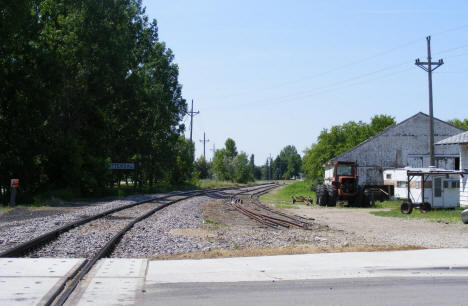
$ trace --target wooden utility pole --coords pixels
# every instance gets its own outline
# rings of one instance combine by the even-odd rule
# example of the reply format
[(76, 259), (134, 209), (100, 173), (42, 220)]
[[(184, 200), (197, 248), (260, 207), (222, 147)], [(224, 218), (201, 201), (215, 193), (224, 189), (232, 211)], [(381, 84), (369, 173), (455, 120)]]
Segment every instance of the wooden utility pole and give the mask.
[(439, 67), (445, 63), (440, 58), (438, 62), (432, 62), (430, 44), (431, 36), (426, 36), (427, 44), (427, 62), (421, 62), (419, 58), (415, 60), (415, 65), (416, 65), (424, 70), (429, 73), (428, 74), (429, 100), (429, 113), (430, 119), (429, 130), (430, 128), (429, 144), (430, 166), (435, 166), (434, 149), (434, 134), (433, 111), (433, 105), (432, 82), (432, 72)]
[(199, 141), (203, 143), (203, 155), (205, 160), (206, 160), (205, 149), (206, 143), (210, 141), (209, 140), (205, 138), (205, 131), (204, 134), (203, 140), (201, 140)]
[(215, 144), (215, 143), (213, 143), (213, 148), (211, 150), (213, 154), (213, 159), (216, 151)]
[[(193, 125), (193, 119), (194, 115), (200, 114), (199, 113), (199, 111), (195, 112), (193, 110), (193, 100), (192, 98), (191, 105), (191, 111), (187, 114), (190, 114), (191, 119), (190, 122), (190, 144), (192, 144)], [(194, 152), (192, 152), (192, 157), (194, 157)]]

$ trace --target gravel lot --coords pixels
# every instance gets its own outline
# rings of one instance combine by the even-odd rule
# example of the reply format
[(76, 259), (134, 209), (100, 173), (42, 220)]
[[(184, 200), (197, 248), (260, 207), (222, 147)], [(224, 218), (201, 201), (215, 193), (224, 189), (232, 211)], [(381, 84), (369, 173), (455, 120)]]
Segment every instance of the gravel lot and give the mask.
[(316, 206), (309, 206), (299, 205), (299, 209), (288, 209), (286, 210), (303, 216), (315, 218), (318, 223), (322, 224), (326, 224), (333, 230), (338, 232), (342, 231), (354, 237), (349, 241), (354, 244), (366, 244), (400, 246), (418, 246), (428, 248), (464, 248), (468, 247), (468, 226), (463, 224), (449, 224), (433, 222), (428, 220), (416, 219), (407, 219), (376, 216), (368, 212), (373, 211), (377, 209), (356, 209), (334, 208), (320, 208)]

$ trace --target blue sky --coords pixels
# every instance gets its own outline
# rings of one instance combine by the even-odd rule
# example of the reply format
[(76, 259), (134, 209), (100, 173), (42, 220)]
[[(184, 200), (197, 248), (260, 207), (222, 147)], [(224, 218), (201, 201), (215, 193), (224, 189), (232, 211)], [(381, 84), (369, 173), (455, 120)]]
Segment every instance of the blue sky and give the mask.
[[(468, 117), (466, 90), (468, 65), (468, 2), (464, 1), (196, 1), (146, 1), (143, 4), (149, 17), (158, 20), (159, 36), (175, 54), (175, 61), (179, 66), (184, 99), (194, 100), (194, 108), (201, 112), (194, 120), (193, 138), (196, 143), (196, 156), (203, 154), (202, 140), (204, 131), (210, 141), (207, 145), (207, 158), (211, 159), (213, 143), (220, 149), (228, 137), (234, 138), (239, 150), (255, 155), (256, 164), (263, 164), (270, 152), (274, 158), (285, 145), (295, 145), (300, 153), (314, 142), (322, 129), (352, 120), (368, 122), (374, 114), (389, 114), (399, 122), (421, 111), (428, 113), (427, 74), (413, 64), (416, 58), (426, 61), (426, 36), (432, 35), (431, 46), (434, 61), (443, 58), (445, 63), (433, 74), (434, 115), (443, 120)], [(189, 121), (187, 117), (187, 138)]]

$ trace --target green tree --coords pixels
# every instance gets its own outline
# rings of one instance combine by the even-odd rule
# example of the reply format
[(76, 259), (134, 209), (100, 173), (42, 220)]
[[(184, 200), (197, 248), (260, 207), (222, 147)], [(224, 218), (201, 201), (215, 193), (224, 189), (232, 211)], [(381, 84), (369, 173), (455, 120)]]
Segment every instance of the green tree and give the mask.
[(297, 152), (297, 150), (294, 145), (289, 145), (282, 149), (279, 155), (280, 159), (284, 165), (286, 163), (286, 167), (280, 176), (284, 179), (290, 179), (299, 175), (301, 168), (302, 160), (300, 156)]
[(139, 186), (150, 185), (165, 180), (175, 183), (190, 179), (193, 163), (185, 157), (187, 144), (180, 137), (186, 128), (181, 122), (186, 112), (186, 105), (178, 79), (178, 67), (174, 62), (174, 53), (159, 41), (156, 20), (149, 21), (139, 0), (94, 1), (90, 0), (39, 0), (33, 1), (17, 0), (3, 3), (0, 7), (0, 32), (2, 39), (0, 50), (0, 142), (0, 190), (6, 190), (11, 177), (21, 178), (22, 186), (20, 196), (31, 195), (51, 189), (68, 189), (85, 194), (101, 192), (112, 185), (113, 180), (108, 166), (109, 162), (134, 162), (136, 166), (134, 176)]
[(330, 130), (323, 129), (318, 137), (317, 142), (309, 148), (305, 150), (305, 154), (302, 161), (302, 168), (304, 173), (308, 178), (317, 180), (323, 178), (323, 165), (332, 158), (352, 148), (361, 142), (380, 132), (389, 126), (396, 123), (394, 118), (386, 115), (379, 115), (371, 118), (370, 125), (361, 121), (358, 122), (350, 121), (341, 125), (332, 126)]
[(233, 139), (229, 138), (228, 138), (225, 143), (225, 147), (226, 155), (231, 158), (234, 158), (238, 154), (235, 141)]
[(222, 180), (230, 180), (229, 169), (229, 158), (228, 158), (224, 149), (220, 149), (222, 150), (216, 150), (216, 151), (213, 158), (213, 171), (216, 176), (217, 179)]
[(453, 120), (448, 120), (448, 124), (449, 123), (457, 127), (466, 131), (468, 131), (468, 119), (461, 120), (459, 119), (451, 119)]
[(236, 146), (234, 140), (228, 138), (225, 143), (225, 148), (216, 151), (213, 158), (213, 164), (212, 168), (214, 173), (218, 179), (225, 180), (230, 180), (235, 182), (244, 183), (253, 180), (252, 167), (251, 163), (254, 162), (252, 154), (250, 163), (246, 153), (242, 152), (238, 155)]
[(203, 156), (200, 156), (195, 163), (194, 167), (195, 169), (195, 171), (200, 179), (204, 179), (209, 178), (210, 166), (209, 164)]
[(256, 168), (255, 163), (255, 159), (254, 154), (251, 154), (250, 157), (249, 162), (249, 166), (251, 177), (255, 178), (255, 172)]
[(233, 168), (234, 172), (233, 175), (232, 180), (239, 183), (246, 183), (254, 179), (251, 173), (251, 169), (249, 165), (249, 161), (246, 153), (242, 152), (240, 154), (236, 155), (232, 161)]

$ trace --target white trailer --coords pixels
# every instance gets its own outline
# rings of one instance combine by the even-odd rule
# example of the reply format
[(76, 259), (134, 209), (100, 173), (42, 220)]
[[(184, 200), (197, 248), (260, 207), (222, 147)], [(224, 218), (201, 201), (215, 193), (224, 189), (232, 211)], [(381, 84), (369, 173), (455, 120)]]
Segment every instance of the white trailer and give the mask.
[(413, 208), (418, 207), (423, 213), (433, 208), (452, 208), (460, 206), (460, 176), (464, 176), (462, 171), (439, 169), (434, 167), (426, 168), (417, 168), (405, 167), (407, 168), (389, 169), (383, 171), (384, 185), (394, 186), (394, 197), (404, 200), (401, 207), (401, 211), (406, 214), (411, 213)]

